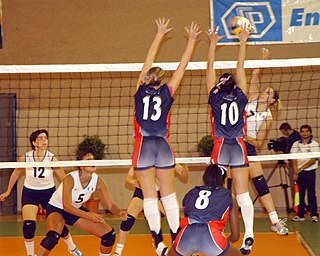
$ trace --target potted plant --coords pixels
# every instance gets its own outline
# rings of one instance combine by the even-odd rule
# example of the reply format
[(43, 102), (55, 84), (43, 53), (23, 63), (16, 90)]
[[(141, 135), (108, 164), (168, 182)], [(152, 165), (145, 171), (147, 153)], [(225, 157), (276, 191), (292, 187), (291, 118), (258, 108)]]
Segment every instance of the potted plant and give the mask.
[(208, 157), (211, 156), (212, 151), (213, 147), (213, 139), (211, 135), (205, 135), (207, 136), (203, 136), (201, 140), (199, 141), (198, 146), (198, 151), (201, 155), (202, 156)]
[[(83, 141), (79, 143), (77, 147), (76, 152), (77, 155), (82, 153), (83, 152), (89, 152), (93, 154), (96, 160), (100, 160), (104, 159), (105, 152), (106, 150), (106, 146), (99, 137), (98, 135), (90, 136), (85, 135)], [(84, 203), (84, 207), (91, 211), (98, 213), (99, 209), (100, 199), (97, 193), (95, 192), (94, 192), (91, 197), (88, 201)]]

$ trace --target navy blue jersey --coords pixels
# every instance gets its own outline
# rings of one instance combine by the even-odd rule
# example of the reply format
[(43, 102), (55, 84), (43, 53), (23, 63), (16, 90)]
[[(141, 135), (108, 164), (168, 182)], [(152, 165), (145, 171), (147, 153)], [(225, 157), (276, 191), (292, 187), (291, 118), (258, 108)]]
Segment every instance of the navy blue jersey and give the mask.
[(216, 85), (210, 92), (208, 104), (209, 102), (211, 109), (211, 116), (212, 132), (213, 138), (225, 138), (227, 139), (242, 138), (245, 136), (246, 124), (246, 115), (245, 108), (248, 101), (247, 97), (239, 87), (236, 87), (232, 95), (220, 92)]
[(135, 136), (157, 136), (163, 137), (168, 136), (168, 131), (170, 123), (170, 109), (173, 103), (173, 99), (169, 87), (165, 84), (156, 90), (151, 87), (140, 85), (134, 97), (135, 101), (134, 126)]
[(190, 190), (185, 196), (182, 203), (184, 210), (185, 217), (189, 218), (189, 224), (196, 223), (207, 223), (211, 221), (220, 220), (225, 220), (229, 213), (233, 205), (233, 201), (231, 191), (223, 187), (219, 187), (215, 189), (205, 186), (197, 186)]

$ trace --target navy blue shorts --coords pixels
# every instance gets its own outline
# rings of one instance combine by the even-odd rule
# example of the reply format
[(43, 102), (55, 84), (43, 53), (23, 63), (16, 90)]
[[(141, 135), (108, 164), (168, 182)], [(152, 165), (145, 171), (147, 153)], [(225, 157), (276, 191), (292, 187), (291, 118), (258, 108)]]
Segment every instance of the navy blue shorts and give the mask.
[[(132, 198), (136, 197), (142, 200), (144, 199), (142, 190), (139, 188), (135, 187), (134, 193), (132, 197)], [(160, 200), (161, 198), (160, 191), (157, 191), (158, 195), (158, 199)]]
[(221, 256), (226, 254), (230, 248), (230, 243), (227, 238), (223, 235), (221, 231), (216, 228), (212, 227), (207, 223), (199, 224), (201, 223), (194, 223), (181, 228), (174, 242), (173, 247), (177, 255), (191, 255), (196, 252), (200, 252), (206, 255), (210, 256), (214, 256), (218, 255)]
[(215, 138), (214, 140), (214, 144), (211, 157), (211, 163), (214, 164), (218, 164), (224, 166), (230, 166), (231, 168), (235, 168), (248, 167), (249, 165), (247, 156), (246, 147), (243, 138), (227, 139), (219, 138)]
[[(47, 209), (46, 213), (46, 217), (47, 217), (52, 213), (57, 212), (61, 214), (64, 219), (66, 224), (72, 226), (80, 217), (69, 213), (64, 211), (65, 210), (56, 207), (50, 204), (49, 203)], [(82, 206), (78, 209), (80, 209), (86, 212), (89, 212), (89, 210)]]
[(47, 206), (50, 199), (52, 195), (55, 191), (55, 187), (43, 190), (36, 190), (23, 187), (22, 194), (22, 207), (25, 205), (34, 205), (38, 206), (39, 204), (41, 205), (43, 209), (47, 209)]
[(249, 156), (256, 156), (257, 154), (256, 148), (251, 144), (245, 141), (245, 143), (248, 157)]
[(140, 138), (136, 138), (134, 148), (132, 159), (132, 163), (135, 170), (144, 170), (153, 167), (165, 169), (168, 168), (174, 168), (175, 164), (175, 159), (174, 154), (169, 142), (166, 138), (160, 137), (142, 137)]

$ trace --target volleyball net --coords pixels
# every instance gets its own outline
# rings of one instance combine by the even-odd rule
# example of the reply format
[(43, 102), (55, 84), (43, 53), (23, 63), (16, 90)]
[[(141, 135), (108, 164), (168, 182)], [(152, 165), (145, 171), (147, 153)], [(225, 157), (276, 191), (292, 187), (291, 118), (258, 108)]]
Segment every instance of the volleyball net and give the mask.
[[(14, 115), (15, 124), (10, 134), (1, 134), (1, 152), (7, 152), (8, 146), (4, 141), (11, 136), (15, 142), (16, 156), (22, 155), (31, 149), (29, 141), (30, 134), (37, 129), (47, 129), (49, 133), (49, 150), (54, 153), (61, 162), (57, 163), (49, 163), (49, 165), (72, 166), (86, 165), (85, 161), (74, 161), (77, 147), (83, 140), (85, 136), (98, 136), (106, 145), (105, 160), (95, 161), (96, 166), (130, 165), (133, 148), (133, 118), (135, 86), (143, 64), (86, 64), (84, 65), (47, 65), (15, 66), (0, 66), (0, 110), (7, 115), (1, 115), (1, 125), (6, 126), (6, 120), (8, 113)], [(309, 59), (261, 60), (247, 60), (245, 64), (248, 82), (250, 81), (252, 70), (256, 68), (263, 68), (263, 74), (261, 82), (261, 90), (270, 85), (279, 91), (282, 104), (282, 109), (273, 120), (267, 138), (258, 157), (251, 157), (251, 160), (276, 160), (293, 158), (293, 155), (279, 155), (267, 149), (267, 140), (280, 138), (282, 135), (279, 130), (280, 124), (287, 121), (295, 130), (306, 123), (313, 128), (313, 136), (316, 141), (320, 142), (320, 57)], [(210, 137), (211, 131), (209, 114), (208, 97), (206, 87), (206, 62), (190, 62), (180, 87), (174, 96), (175, 100), (171, 112), (170, 140), (178, 162), (193, 163), (208, 163), (208, 157), (204, 157), (198, 150), (198, 143), (206, 136)], [(225, 72), (235, 73), (236, 61), (216, 61), (215, 68), (218, 76)], [(177, 67), (179, 63), (155, 63), (166, 71), (166, 82)], [(17, 163), (0, 163), (0, 168), (26, 167), (27, 163)], [(2, 97), (13, 96), (15, 100), (15, 104), (7, 103)], [(92, 160), (87, 165), (93, 165)], [(320, 157), (317, 153), (314, 157)]]

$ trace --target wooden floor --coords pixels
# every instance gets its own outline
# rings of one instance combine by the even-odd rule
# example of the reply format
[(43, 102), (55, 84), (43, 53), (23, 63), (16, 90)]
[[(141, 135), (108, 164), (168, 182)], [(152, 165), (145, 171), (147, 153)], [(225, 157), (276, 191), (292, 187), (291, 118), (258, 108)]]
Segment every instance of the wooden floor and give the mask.
[[(280, 255), (300, 256), (311, 255), (320, 255), (319, 244), (320, 243), (319, 224), (308, 221), (299, 223), (289, 221), (288, 224), (290, 232), (289, 236), (280, 236), (270, 232), (270, 223), (265, 214), (260, 215), (256, 213), (255, 224), (255, 241), (251, 255), (253, 256)], [(0, 245), (1, 251), (0, 255), (21, 256), (25, 255), (25, 250), (22, 235), (22, 222), (20, 214), (10, 216), (0, 216)], [(127, 240), (123, 253), (124, 256), (147, 256), (155, 255), (148, 229), (147, 223), (143, 218), (139, 218)], [(88, 235), (72, 227), (70, 229), (74, 240), (85, 256), (99, 256), (99, 239)], [(40, 216), (37, 226), (36, 239), (35, 243), (37, 248), (45, 233), (45, 224), (44, 217)], [(61, 240), (58, 245), (54, 249), (50, 255), (57, 256), (68, 255), (67, 247)], [(119, 219), (109, 215), (106, 221), (118, 231), (120, 222)], [(163, 232), (166, 234), (163, 239), (170, 245), (169, 230), (165, 219), (162, 219)], [(240, 247), (242, 238), (234, 246)]]

